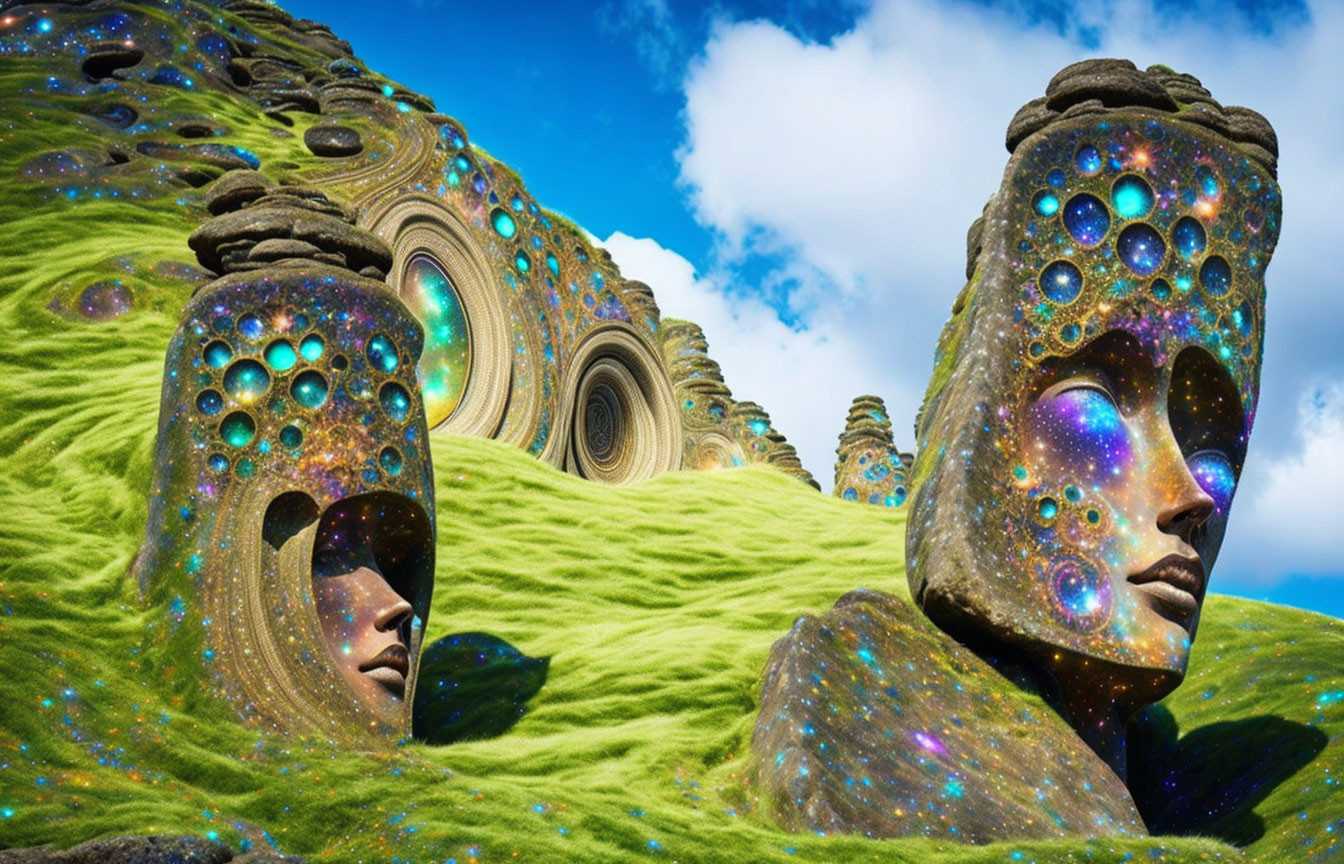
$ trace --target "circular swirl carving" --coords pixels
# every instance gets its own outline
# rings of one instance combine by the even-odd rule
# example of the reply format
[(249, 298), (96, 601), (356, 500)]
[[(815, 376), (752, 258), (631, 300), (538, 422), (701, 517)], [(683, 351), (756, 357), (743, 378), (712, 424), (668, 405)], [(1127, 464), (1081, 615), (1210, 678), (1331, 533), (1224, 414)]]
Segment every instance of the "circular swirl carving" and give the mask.
[(739, 443), (718, 431), (707, 431), (693, 439), (686, 455), (685, 464), (693, 470), (708, 470), (742, 466), (747, 460), (744, 451)]
[(629, 325), (612, 323), (589, 333), (575, 351), (559, 416), (572, 418), (564, 427), (565, 440), (553, 439), (552, 446), (562, 448), (565, 469), (588, 479), (611, 484), (632, 484), (680, 466), (682, 455), (682, 431), (670, 380), (658, 356)]
[(501, 426), (509, 398), (513, 343), (506, 297), (494, 269), (473, 238), (471, 230), (456, 213), (426, 195), (402, 196), (370, 211), (362, 222), (393, 249), (394, 264), (388, 282), (425, 327), (425, 347), (420, 366), (427, 420), (431, 427), (481, 437), (494, 437)]

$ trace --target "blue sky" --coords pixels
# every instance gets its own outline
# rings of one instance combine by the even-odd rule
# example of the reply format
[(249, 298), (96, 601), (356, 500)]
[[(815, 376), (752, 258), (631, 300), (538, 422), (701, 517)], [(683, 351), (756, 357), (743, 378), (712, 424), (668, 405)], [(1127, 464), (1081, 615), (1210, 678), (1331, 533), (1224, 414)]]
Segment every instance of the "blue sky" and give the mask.
[(607, 246), (627, 276), (649, 282), (665, 313), (701, 322), (735, 396), (761, 402), (827, 486), (848, 400), (869, 391), (887, 399), (901, 447), (911, 447), (911, 424), (931, 363), (933, 342), (962, 280), (965, 229), (998, 185), (1005, 161), (1002, 133), (1017, 106), (1040, 93), (1057, 68), (1087, 56), (1126, 56), (1143, 66), (1159, 61), (1195, 75), (1225, 104), (1246, 104), (1266, 114), (1279, 132), (1285, 208), (1283, 237), (1267, 278), (1270, 294), (1261, 409), (1213, 589), (1344, 614), (1344, 403), (1344, 292), (1333, 256), (1344, 244), (1336, 200), (1344, 190), (1344, 92), (1344, 4), (1298, 0), (1118, 0), (1089, 3), (907, 0), (681, 3), (658, 0), (612, 0), (594, 5), (396, 2), (378, 4), (289, 0), (285, 9), (330, 25), (369, 66), (428, 96), (467, 126), (473, 142), (516, 167), (540, 202), (573, 218)]

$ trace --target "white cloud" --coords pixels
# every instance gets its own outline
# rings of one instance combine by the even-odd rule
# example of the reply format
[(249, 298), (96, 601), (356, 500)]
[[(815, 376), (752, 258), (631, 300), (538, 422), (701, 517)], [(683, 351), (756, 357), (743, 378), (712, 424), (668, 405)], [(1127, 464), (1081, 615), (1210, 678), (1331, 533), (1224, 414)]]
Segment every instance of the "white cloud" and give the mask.
[[(1331, 252), (1341, 246), (1336, 191), (1344, 187), (1344, 164), (1336, 144), (1344, 134), (1344, 53), (1337, 49), (1344, 27), (1344, 8), (1332, 4), (1312, 9), (1312, 25), (1268, 38), (1249, 36), (1210, 11), (1162, 20), (1141, 0), (1108, 5), (1100, 17), (1077, 24), (1101, 28), (1101, 49), (1084, 53), (1075, 38), (966, 4), (935, 4), (926, 0), (878, 0), (851, 30), (822, 45), (803, 41), (769, 22), (720, 22), (685, 77), (685, 140), (679, 154), (683, 182), (696, 217), (719, 238), (714, 273), (696, 280), (687, 263), (674, 291), (658, 273), (651, 240), (645, 277), (668, 312), (702, 321), (735, 394), (762, 402), (822, 482), (828, 484), (835, 444), (850, 397), (867, 390), (887, 398), (900, 446), (910, 446), (911, 424), (930, 369), (934, 342), (963, 278), (965, 229), (1000, 182), (1004, 162), (1003, 132), (1016, 107), (1039, 94), (1057, 69), (1084, 56), (1124, 56), (1142, 66), (1163, 61), (1195, 74), (1225, 103), (1256, 106), (1274, 122), (1281, 142), (1285, 211), (1283, 239), (1269, 274), (1270, 308), (1261, 408), (1241, 500), (1270, 499), (1286, 480), (1255, 486), (1274, 467), (1321, 456), (1329, 439), (1344, 444), (1337, 426), (1303, 439), (1295, 433), (1293, 399), (1313, 377), (1344, 377), (1344, 341), (1337, 339), (1344, 301)], [(1270, 561), (1248, 545), (1219, 564), (1220, 578), (1253, 579), (1255, 573), (1283, 574), (1306, 565), (1307, 552)], [(758, 297), (779, 280), (793, 280), (790, 315), (806, 328), (797, 333), (778, 323)], [(1283, 528), (1263, 506), (1233, 517), (1233, 530), (1255, 538)], [(1323, 550), (1311, 567), (1344, 574), (1344, 551)], [(627, 252), (612, 250), (624, 269)]]
[(1344, 523), (1344, 401), (1344, 385), (1333, 383), (1312, 387), (1300, 395), (1296, 427), (1298, 447), (1281, 456), (1256, 462), (1243, 476), (1217, 573), (1235, 585), (1268, 584), (1290, 575), (1338, 574), (1342, 568), (1339, 532)]

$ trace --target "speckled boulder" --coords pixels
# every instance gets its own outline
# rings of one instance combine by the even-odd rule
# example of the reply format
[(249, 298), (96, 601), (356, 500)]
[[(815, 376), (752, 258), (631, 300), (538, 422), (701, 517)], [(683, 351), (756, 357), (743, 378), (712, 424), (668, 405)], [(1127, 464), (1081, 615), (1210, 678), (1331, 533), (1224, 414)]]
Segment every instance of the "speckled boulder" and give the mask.
[(880, 593), (858, 590), (843, 597), (829, 613), (799, 618), (789, 634), (774, 644), (765, 670), (760, 712), (751, 738), (757, 779), (773, 820), (789, 830), (889, 837), (912, 836), (976, 843), (1015, 839), (1147, 833), (1124, 784), (1041, 699), (1020, 690), (979, 657), (934, 627), (906, 600)]

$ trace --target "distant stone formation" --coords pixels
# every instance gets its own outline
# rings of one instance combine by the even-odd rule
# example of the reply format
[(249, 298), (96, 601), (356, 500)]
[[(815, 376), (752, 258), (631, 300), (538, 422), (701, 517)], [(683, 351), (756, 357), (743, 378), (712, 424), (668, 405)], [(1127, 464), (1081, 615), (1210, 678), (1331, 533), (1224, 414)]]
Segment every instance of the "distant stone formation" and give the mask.
[(768, 463), (819, 489), (815, 479), (802, 465), (793, 446), (773, 426), (767, 413), (753, 402), (735, 402), (723, 379), (719, 365), (709, 356), (707, 342), (700, 326), (690, 322), (669, 319), (663, 322), (663, 351), (682, 413), (682, 423), (685, 430), (682, 463), (685, 468), (700, 469), (738, 466), (747, 463)]
[(908, 492), (908, 470), (913, 461), (913, 454), (902, 454), (895, 446), (890, 419), (883, 399), (873, 395), (860, 395), (853, 400), (844, 429), (839, 438), (833, 494), (842, 499), (889, 507), (898, 507), (905, 502)]

